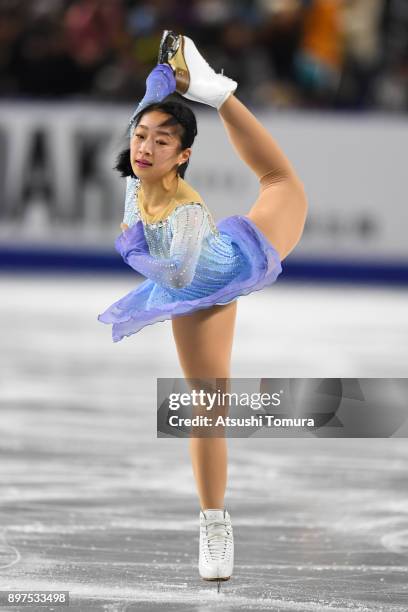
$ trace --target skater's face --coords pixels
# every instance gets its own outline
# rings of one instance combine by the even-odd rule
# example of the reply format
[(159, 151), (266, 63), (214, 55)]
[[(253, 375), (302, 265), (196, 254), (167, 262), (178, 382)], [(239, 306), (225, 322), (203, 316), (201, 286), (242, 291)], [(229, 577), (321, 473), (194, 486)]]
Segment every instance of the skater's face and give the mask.
[[(153, 182), (172, 173), (176, 174), (178, 166), (186, 162), (191, 154), (191, 148), (181, 149), (180, 125), (163, 125), (171, 116), (163, 112), (155, 110), (143, 115), (135, 129), (130, 144), (131, 165), (134, 173), (139, 178)], [(141, 162), (149, 162), (144, 164)]]

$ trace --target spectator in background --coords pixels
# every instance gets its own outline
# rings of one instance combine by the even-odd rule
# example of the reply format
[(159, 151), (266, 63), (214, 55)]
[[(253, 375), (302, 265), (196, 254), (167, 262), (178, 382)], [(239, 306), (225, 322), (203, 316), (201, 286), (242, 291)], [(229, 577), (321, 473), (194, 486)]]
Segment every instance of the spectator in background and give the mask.
[(263, 47), (270, 64), (273, 82), (269, 84), (264, 83), (264, 92), (270, 103), (279, 106), (293, 106), (298, 104), (298, 94), (294, 85), (295, 81), (294, 60), (298, 47), (302, 30), (303, 8), (303, 0), (258, 0), (258, 6), (262, 20), (257, 35), (257, 40)]
[(73, 57), (80, 65), (93, 66), (102, 64), (115, 45), (122, 30), (124, 17), (122, 4), (122, 0), (81, 0), (77, 0), (68, 9), (65, 15), (64, 24), (67, 37)]
[(99, 71), (113, 63), (116, 59), (115, 53), (122, 40), (125, 16), (123, 8), (122, 0), (77, 0), (68, 7), (64, 19), (64, 26), (68, 44), (73, 58), (82, 71), (84, 81), (88, 83), (88, 91), (92, 92), (95, 88), (95, 79)]
[(296, 53), (295, 62), (295, 76), (296, 80), (304, 92), (308, 103), (327, 104), (333, 100), (339, 85), (343, 62), (343, 47), (341, 14), (342, 0), (303, 0), (303, 11), (302, 30), (299, 43), (299, 48)]
[(31, 20), (35, 21), (39, 18), (47, 18), (57, 20), (63, 15), (67, 4), (70, 0), (36, 0), (33, 2), (22, 0), (25, 5), (25, 9), (29, 15)]
[(82, 75), (76, 64), (67, 50), (62, 29), (60, 22), (47, 17), (41, 17), (33, 23), (26, 24), (15, 46), (13, 61), (13, 71), (18, 84), (18, 90), (20, 94), (38, 97), (55, 97), (76, 94), (82, 89)]
[(3, 95), (12, 95), (17, 93), (19, 89), (18, 77), (16, 67), (16, 57), (18, 42), (21, 37), (24, 27), (24, 12), (18, 2), (3, 2), (1, 6), (0, 25), (0, 93)]
[(375, 101), (379, 107), (389, 110), (404, 111), (408, 110), (408, 0), (385, 0), (385, 6), (382, 23), (383, 41), (383, 50), (382, 73), (375, 85)]
[(337, 106), (365, 109), (373, 105), (372, 85), (380, 67), (382, 52), (380, 25), (384, 9), (384, 0), (343, 0), (342, 13), (343, 38), (344, 42), (344, 67), (340, 87), (337, 98)]
[(385, 0), (385, 4), (383, 18), (384, 46), (384, 57), (386, 67), (399, 66), (407, 62), (408, 56), (408, 4), (406, 0)]

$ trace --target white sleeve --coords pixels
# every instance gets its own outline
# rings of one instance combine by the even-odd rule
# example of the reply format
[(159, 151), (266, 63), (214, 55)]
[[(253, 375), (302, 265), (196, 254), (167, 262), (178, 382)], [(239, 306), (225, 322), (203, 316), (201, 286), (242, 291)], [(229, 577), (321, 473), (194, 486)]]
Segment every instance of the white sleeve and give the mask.
[(136, 196), (136, 192), (140, 182), (140, 180), (129, 176), (126, 179), (126, 190), (123, 223), (130, 227), (140, 220), (140, 213), (137, 205)]

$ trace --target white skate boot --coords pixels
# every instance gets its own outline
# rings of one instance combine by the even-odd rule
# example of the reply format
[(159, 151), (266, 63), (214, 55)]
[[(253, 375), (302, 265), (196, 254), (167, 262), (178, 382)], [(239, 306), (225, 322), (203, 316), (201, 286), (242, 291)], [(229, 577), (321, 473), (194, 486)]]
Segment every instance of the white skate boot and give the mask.
[(191, 100), (209, 105), (219, 110), (230, 94), (235, 92), (237, 86), (236, 82), (222, 74), (217, 74), (209, 65), (198, 51), (193, 41), (186, 36), (178, 35), (174, 32), (165, 30), (161, 39), (158, 61), (162, 63), (167, 63), (173, 69), (176, 80), (176, 91)]
[(204, 580), (213, 581), (226, 581), (231, 577), (233, 569), (234, 551), (233, 533), (230, 516), (226, 510), (216, 509), (208, 509), (204, 511), (200, 511), (200, 535), (199, 558), (199, 571), (200, 575)]

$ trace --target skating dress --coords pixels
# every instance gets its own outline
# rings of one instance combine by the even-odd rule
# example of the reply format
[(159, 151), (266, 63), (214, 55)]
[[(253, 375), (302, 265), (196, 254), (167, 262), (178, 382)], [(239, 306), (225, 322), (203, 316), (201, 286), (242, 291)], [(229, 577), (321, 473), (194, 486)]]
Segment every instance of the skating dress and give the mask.
[(108, 307), (97, 319), (103, 323), (112, 324), (112, 339), (116, 342), (137, 332), (145, 326), (220, 304), (226, 304), (233, 301), (238, 297), (260, 289), (274, 282), (282, 270), (279, 255), (267, 239), (251, 220), (244, 216), (238, 215), (229, 216), (215, 223), (211, 214), (201, 197), (185, 180), (179, 177), (176, 194), (159, 214), (149, 216), (144, 205), (143, 192), (139, 178), (127, 177), (124, 223), (129, 226), (115, 241), (115, 248), (129, 266), (147, 278), (133, 290)]

